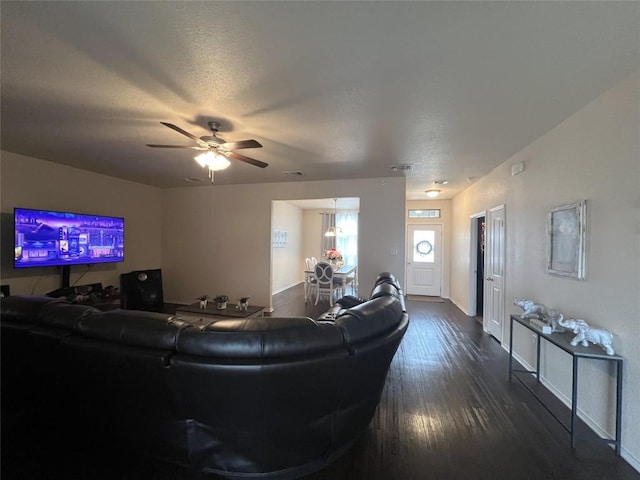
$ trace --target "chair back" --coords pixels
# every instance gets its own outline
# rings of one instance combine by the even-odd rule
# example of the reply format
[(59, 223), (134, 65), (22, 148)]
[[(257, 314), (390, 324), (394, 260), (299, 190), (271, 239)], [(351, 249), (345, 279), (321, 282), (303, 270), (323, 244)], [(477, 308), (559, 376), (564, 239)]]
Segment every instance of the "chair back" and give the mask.
[(333, 268), (329, 263), (325, 262), (318, 262), (315, 266), (315, 273), (319, 288), (331, 289), (333, 281)]
[(305, 258), (305, 266), (307, 271), (313, 271), (314, 269), (314, 264), (311, 258)]
[(312, 255), (311, 260), (313, 265), (315, 268), (315, 266), (318, 262), (317, 258), (313, 256)]

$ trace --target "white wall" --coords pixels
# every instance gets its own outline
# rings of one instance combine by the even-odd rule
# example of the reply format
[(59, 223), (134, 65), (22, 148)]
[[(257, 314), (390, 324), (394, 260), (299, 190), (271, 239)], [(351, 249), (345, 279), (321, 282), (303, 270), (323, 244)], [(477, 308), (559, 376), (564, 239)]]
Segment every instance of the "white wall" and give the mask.
[(303, 210), (286, 202), (274, 201), (272, 207), (272, 228), (287, 231), (287, 245), (282, 248), (272, 248), (272, 283), (273, 293), (277, 293), (298, 284), (303, 281), (305, 267), (302, 252), (303, 224)]
[[(506, 204), (506, 317), (503, 331), (505, 344), (509, 341), (508, 314), (522, 312), (511, 304), (514, 297), (528, 298), (560, 310), (566, 317), (583, 318), (589, 323), (604, 327), (613, 333), (615, 352), (625, 356), (622, 443), (624, 456), (640, 470), (640, 351), (637, 346), (640, 335), (640, 162), (639, 134), (640, 76), (636, 73), (580, 110), (453, 199), (451, 297), (464, 308), (468, 308), (469, 248), (469, 219), (472, 214), (500, 204)], [(587, 278), (583, 282), (545, 274), (546, 209), (581, 199), (588, 200)], [(614, 378), (612, 370), (595, 361), (581, 360), (580, 373), (579, 410), (584, 418), (599, 431), (614, 432)], [(543, 348), (542, 372), (546, 383), (563, 399), (570, 398), (571, 363), (569, 357), (552, 348)], [(522, 330), (514, 331), (514, 342), (517, 354), (531, 364), (536, 364), (530, 335)], [(510, 176), (511, 164), (525, 161), (525, 171), (517, 176)]]
[[(163, 267), (169, 274), (165, 276), (165, 297), (167, 301), (181, 302), (192, 301), (198, 294), (224, 290), (232, 299), (245, 294), (251, 297), (253, 304), (271, 306), (271, 201), (345, 197), (360, 197), (359, 236), (359, 276), (362, 292), (368, 295), (378, 272), (389, 271), (404, 279), (405, 191), (405, 177), (384, 179), (362, 179), (352, 180), (196, 187), (163, 190), (163, 242), (168, 247), (163, 250)], [(189, 244), (189, 252), (170, 246)], [(396, 249), (399, 255), (391, 255), (392, 249)]]
[[(409, 200), (406, 204), (406, 211), (405, 216), (407, 219), (407, 225), (442, 225), (442, 292), (441, 296), (444, 298), (449, 298), (450, 294), (451, 249), (451, 200)], [(408, 219), (408, 211), (411, 209), (440, 209), (440, 218), (432, 218)], [(404, 282), (406, 285), (406, 277)]]
[[(1, 184), (0, 205), (2, 217), (1, 283), (10, 285), (12, 294), (44, 294), (60, 287), (61, 277), (60, 269), (56, 267), (13, 269), (13, 207), (19, 207), (69, 211), (114, 216), (125, 217), (125, 263), (95, 265), (77, 284), (101, 283), (105, 286), (110, 285), (119, 286), (119, 275), (132, 270), (161, 268), (161, 193), (160, 189), (3, 151), (0, 157)], [(70, 281), (73, 285), (86, 270), (86, 266), (72, 266)]]
[(303, 257), (315, 257), (319, 260), (322, 260), (323, 253), (322, 248), (322, 236), (324, 232), (322, 232), (322, 218), (321, 213), (326, 213), (328, 210), (314, 209), (304, 210), (304, 215), (303, 219), (304, 225), (303, 248)]

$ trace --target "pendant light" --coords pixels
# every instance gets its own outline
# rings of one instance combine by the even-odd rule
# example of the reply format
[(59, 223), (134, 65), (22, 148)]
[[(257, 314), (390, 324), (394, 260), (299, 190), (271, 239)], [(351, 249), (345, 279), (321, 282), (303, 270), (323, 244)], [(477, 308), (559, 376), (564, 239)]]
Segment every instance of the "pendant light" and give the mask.
[(334, 210), (333, 225), (328, 227), (328, 228), (324, 235), (326, 237), (335, 237), (340, 233), (342, 233), (342, 230), (336, 226), (335, 221), (336, 223), (337, 211), (337, 198), (334, 198)]

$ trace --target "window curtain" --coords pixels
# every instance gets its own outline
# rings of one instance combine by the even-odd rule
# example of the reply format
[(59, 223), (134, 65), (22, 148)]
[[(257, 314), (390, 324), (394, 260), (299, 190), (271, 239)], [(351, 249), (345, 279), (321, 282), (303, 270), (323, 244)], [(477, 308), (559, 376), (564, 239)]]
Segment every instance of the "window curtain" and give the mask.
[(336, 249), (342, 254), (345, 265), (358, 265), (358, 211), (339, 211), (336, 216), (336, 225), (340, 233), (335, 237)]

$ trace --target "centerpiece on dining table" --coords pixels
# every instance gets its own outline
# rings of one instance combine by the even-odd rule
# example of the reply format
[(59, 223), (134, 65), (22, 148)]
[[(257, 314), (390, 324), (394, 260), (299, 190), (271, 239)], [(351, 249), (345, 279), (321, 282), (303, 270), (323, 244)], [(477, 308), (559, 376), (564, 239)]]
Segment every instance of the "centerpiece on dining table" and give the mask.
[(331, 248), (325, 252), (325, 257), (328, 262), (335, 267), (338, 268), (344, 265), (343, 257), (341, 253), (335, 248)]

